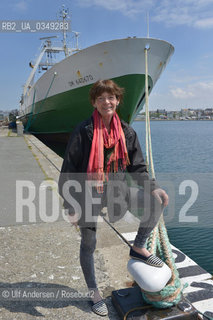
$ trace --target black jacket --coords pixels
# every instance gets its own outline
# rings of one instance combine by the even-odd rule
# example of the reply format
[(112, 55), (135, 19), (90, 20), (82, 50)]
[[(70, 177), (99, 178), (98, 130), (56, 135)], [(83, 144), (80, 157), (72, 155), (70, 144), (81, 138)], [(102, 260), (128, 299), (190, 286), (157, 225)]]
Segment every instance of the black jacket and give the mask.
[[(59, 192), (64, 199), (64, 207), (69, 210), (70, 215), (74, 211), (72, 206), (66, 200), (63, 194), (62, 190), (64, 182), (70, 179), (75, 179), (79, 181), (82, 180), (81, 182), (85, 180), (89, 158), (93, 136), (93, 119), (92, 117), (79, 124), (71, 136), (67, 146), (59, 180)], [(130, 163), (127, 167), (127, 172), (130, 173), (132, 179), (137, 182), (138, 186), (144, 187), (145, 181), (149, 186), (151, 191), (159, 187), (155, 181), (149, 179), (149, 176), (138, 139), (136, 132), (125, 122), (121, 120), (121, 124), (123, 129), (126, 141), (126, 145)], [(127, 191), (128, 187), (126, 181), (121, 192), (125, 195), (122, 201), (121, 200), (120, 212), (117, 216), (121, 217), (128, 210), (128, 193)], [(116, 174), (117, 180), (125, 181), (126, 173), (119, 173), (121, 174)], [(77, 201), (82, 202), (82, 200), (78, 193)], [(111, 217), (111, 221), (118, 220)]]

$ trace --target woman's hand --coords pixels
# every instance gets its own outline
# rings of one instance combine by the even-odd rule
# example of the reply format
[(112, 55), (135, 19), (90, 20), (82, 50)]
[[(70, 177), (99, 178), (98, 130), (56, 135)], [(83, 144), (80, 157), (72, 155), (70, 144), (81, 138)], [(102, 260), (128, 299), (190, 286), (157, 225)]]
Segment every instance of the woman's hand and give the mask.
[(161, 205), (162, 203), (165, 208), (167, 206), (169, 202), (169, 198), (166, 192), (164, 192), (166, 191), (160, 188), (155, 189), (153, 192), (152, 190), (152, 194), (160, 203)]
[(76, 226), (74, 227), (78, 230), (79, 229), (78, 224), (79, 218), (79, 214), (77, 213), (75, 213), (71, 215), (69, 213), (68, 216), (69, 222), (74, 226)]

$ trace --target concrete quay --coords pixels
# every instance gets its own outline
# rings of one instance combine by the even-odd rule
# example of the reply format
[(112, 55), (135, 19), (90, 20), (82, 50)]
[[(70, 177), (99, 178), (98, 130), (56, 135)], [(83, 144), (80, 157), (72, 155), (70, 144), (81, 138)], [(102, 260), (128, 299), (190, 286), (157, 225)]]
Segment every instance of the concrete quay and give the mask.
[[(52, 222), (44, 222), (37, 212), (39, 207), (39, 199), (37, 195), (39, 188), (43, 182), (48, 180), (57, 183), (62, 162), (60, 157), (32, 135), (18, 136), (13, 132), (0, 128), (0, 227), (0, 237), (1, 241), (0, 258), (0, 319), (6, 320), (57, 319), (87, 320), (100, 318), (91, 311), (88, 299), (82, 299), (79, 293), (87, 292), (86, 286), (79, 263), (79, 254), (80, 236), (77, 230), (61, 217)], [(99, 225), (97, 236), (98, 242), (95, 254), (97, 282), (109, 309), (109, 316), (104, 319), (119, 320), (118, 315), (111, 302), (111, 294), (113, 290), (127, 287), (132, 280), (126, 269), (128, 258), (129, 248), (103, 220)], [(25, 210), (21, 221), (17, 223), (17, 208), (19, 204), (20, 196), (27, 197), (28, 193), (16, 192), (19, 186), (16, 181), (28, 181), (29, 191), (35, 186), (36, 194), (34, 201), (35, 214), (30, 219), (29, 211)], [(128, 232), (137, 230), (137, 221), (133, 220), (129, 221), (128, 217), (114, 225), (122, 232)], [(51, 299), (40, 299), (25, 297), (30, 291), (47, 297), (47, 291), (51, 295)], [(47, 199), (47, 207), (52, 208), (51, 199)], [(46, 193), (54, 191), (55, 186)], [(73, 292), (77, 292), (74, 299)]]

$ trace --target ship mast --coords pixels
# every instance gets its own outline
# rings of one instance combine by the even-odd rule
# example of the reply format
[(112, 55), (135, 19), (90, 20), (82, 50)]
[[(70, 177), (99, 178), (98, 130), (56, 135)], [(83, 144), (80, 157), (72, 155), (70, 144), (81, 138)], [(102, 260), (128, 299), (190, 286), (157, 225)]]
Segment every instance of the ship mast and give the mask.
[(60, 14), (63, 20), (63, 45), (64, 51), (66, 58), (69, 54), (68, 53), (66, 41), (67, 36), (66, 31), (64, 25), (65, 27), (65, 21), (67, 18), (68, 12), (67, 8), (66, 10), (63, 4), (62, 8), (63, 7), (61, 11), (60, 10)]
[[(76, 42), (76, 47), (74, 48), (69, 48), (67, 45), (67, 32), (65, 27), (65, 23), (68, 18), (68, 10), (64, 8), (66, 7), (63, 5), (61, 10), (60, 13), (60, 18), (62, 18), (63, 22), (63, 31), (62, 29), (63, 35), (63, 46), (52, 46), (52, 42), (51, 40), (52, 38), (56, 38), (56, 36), (46, 37), (40, 38), (40, 40), (44, 40), (44, 43), (41, 52), (38, 57), (34, 65), (30, 61), (30, 65), (33, 69), (30, 74), (24, 86), (23, 94), (21, 100), (21, 105), (23, 104), (24, 100), (24, 98), (29, 90), (32, 88), (34, 80), (35, 72), (36, 74), (37, 69), (46, 70), (55, 64), (51, 61), (52, 53), (57, 54), (55, 53), (64, 52), (66, 58), (74, 52), (79, 51), (78, 44), (78, 38), (80, 33), (75, 31), (72, 32), (75, 34)], [(42, 61), (42, 57), (43, 59), (44, 55), (46, 55), (46, 59), (43, 63)]]

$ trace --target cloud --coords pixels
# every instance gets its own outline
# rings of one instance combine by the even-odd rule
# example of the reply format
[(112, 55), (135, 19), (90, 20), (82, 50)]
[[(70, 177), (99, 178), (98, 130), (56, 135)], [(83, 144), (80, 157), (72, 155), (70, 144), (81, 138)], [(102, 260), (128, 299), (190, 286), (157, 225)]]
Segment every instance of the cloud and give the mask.
[(171, 93), (175, 98), (182, 99), (190, 98), (194, 96), (193, 92), (191, 92), (187, 90), (185, 90), (181, 88), (174, 88), (170, 90)]
[(183, 89), (183, 88), (178, 87), (174, 87), (170, 89), (170, 92), (173, 97), (177, 99), (185, 99), (192, 98), (199, 99), (203, 97), (207, 98), (208, 96), (209, 98), (212, 96), (213, 88), (213, 82), (211, 81), (209, 82), (199, 82), (192, 84), (190, 84)]
[(168, 110), (179, 110), (182, 108), (213, 108), (212, 98), (213, 86), (213, 80), (209, 81), (205, 80), (206, 81), (199, 81), (183, 86), (173, 86), (163, 92), (160, 89), (160, 92), (156, 91), (151, 94), (150, 99), (150, 109), (155, 110), (158, 108), (162, 109), (166, 108)]
[(212, 28), (213, 26), (213, 17), (211, 18), (201, 19), (196, 21), (194, 25), (195, 27), (203, 29)]
[(176, 0), (175, 2), (166, 0), (161, 0), (153, 11), (152, 20), (158, 22), (163, 23), (170, 27), (172, 26), (185, 25), (190, 26), (196, 28), (208, 28), (213, 27), (213, 0)]
[(78, 2), (80, 6), (89, 7), (99, 6), (107, 10), (114, 11), (118, 11), (122, 13), (123, 15), (131, 17), (135, 16), (144, 12), (146, 12), (152, 8), (156, 1), (157, 0), (106, 0), (78, 0)]
[(197, 28), (213, 28), (213, 0), (174, 0), (176, 1), (168, 0), (102, 0), (77, 0), (80, 6), (88, 7), (92, 7), (96, 6), (112, 11), (117, 11), (123, 14), (123, 15), (131, 17), (138, 16), (143, 13), (150, 12), (150, 20), (163, 24), (169, 27), (174, 26), (179, 26), (183, 25), (192, 27)]
[(22, 11), (22, 12), (27, 10), (28, 6), (26, 1), (24, 0), (20, 0), (22, 1), (18, 1), (14, 6), (14, 9), (17, 11)]

